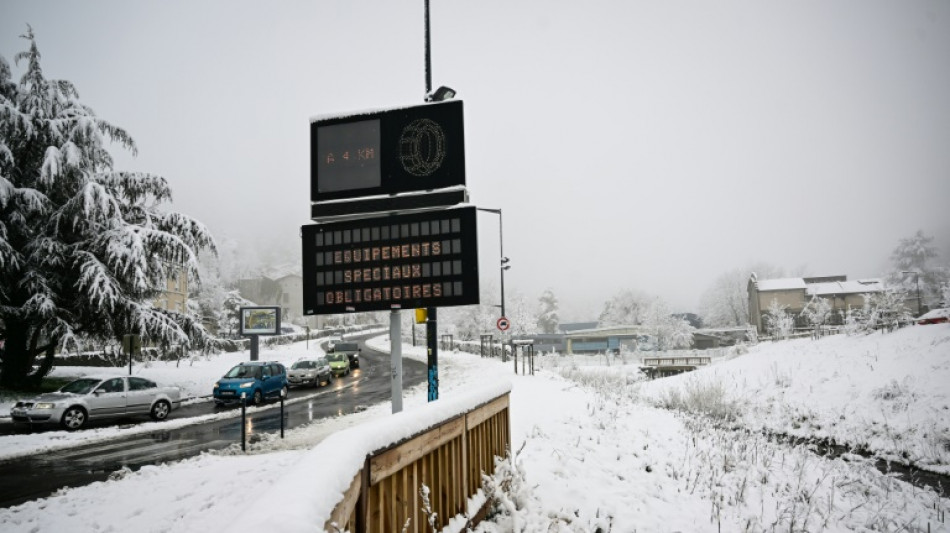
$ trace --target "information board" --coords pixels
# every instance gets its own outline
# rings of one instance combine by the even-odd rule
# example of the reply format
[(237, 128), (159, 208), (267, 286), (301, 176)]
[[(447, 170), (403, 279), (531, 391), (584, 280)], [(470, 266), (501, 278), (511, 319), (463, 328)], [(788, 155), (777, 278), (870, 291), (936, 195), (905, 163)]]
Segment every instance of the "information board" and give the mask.
[(476, 217), (476, 207), (457, 208), (302, 226), (303, 283), (303, 306), (305, 315), (319, 315), (358, 311), (371, 311), (479, 304), (479, 296)]
[(460, 99), (403, 108), (315, 119), (311, 121), (311, 202), (318, 202), (439, 189), (465, 184), (463, 105)]
[(272, 306), (248, 306), (240, 308), (240, 313), (239, 334), (243, 336), (258, 335), (281, 335), (280, 324), (281, 326), (280, 307)]

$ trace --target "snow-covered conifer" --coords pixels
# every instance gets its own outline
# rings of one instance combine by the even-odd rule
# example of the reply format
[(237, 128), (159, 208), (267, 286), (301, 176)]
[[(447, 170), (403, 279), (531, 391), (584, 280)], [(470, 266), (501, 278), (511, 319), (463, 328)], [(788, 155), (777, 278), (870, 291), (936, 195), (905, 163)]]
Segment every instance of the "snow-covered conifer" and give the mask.
[(559, 316), (558, 311), (559, 305), (557, 297), (554, 295), (553, 290), (549, 288), (544, 291), (539, 299), (539, 312), (537, 322), (539, 332), (548, 334), (552, 334), (556, 333), (559, 325)]
[(944, 284), (950, 282), (950, 269), (933, 264), (940, 254), (937, 247), (933, 245), (934, 237), (928, 236), (922, 231), (917, 231), (912, 237), (900, 239), (899, 243), (891, 253), (891, 260), (895, 268), (887, 277), (888, 286), (900, 287), (912, 301), (916, 301), (919, 294), (921, 313), (925, 308), (936, 306), (941, 298), (941, 291)]
[[(99, 118), (89, 107), (81, 103), (76, 89), (69, 81), (46, 79), (40, 66), (40, 55), (31, 27), (23, 36), (30, 48), (15, 55), (16, 64), (24, 63), (26, 70), (18, 84), (14, 83), (7, 61), (0, 62), (0, 336), (4, 341), (0, 386), (19, 387), (38, 380), (50, 370), (55, 349), (81, 338), (114, 340), (128, 333), (140, 334), (149, 342), (201, 345), (210, 340), (200, 323), (189, 316), (152, 307), (151, 302), (172, 272), (183, 269), (198, 282), (196, 251), (214, 247), (212, 236), (201, 223), (181, 214), (160, 210), (159, 205), (171, 199), (171, 189), (163, 177), (144, 173), (115, 171), (107, 146), (111, 142), (136, 153), (135, 143), (126, 131)], [(32, 370), (39, 354), (44, 354), (37, 371)]]

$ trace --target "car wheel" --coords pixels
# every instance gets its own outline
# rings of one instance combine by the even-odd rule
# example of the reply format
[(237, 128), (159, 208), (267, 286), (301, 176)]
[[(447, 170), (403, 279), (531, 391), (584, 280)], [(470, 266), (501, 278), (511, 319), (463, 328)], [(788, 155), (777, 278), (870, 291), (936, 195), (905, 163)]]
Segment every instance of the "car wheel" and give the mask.
[(151, 410), (150, 415), (152, 419), (158, 421), (165, 420), (168, 416), (171, 410), (171, 407), (168, 401), (160, 400), (154, 404)]
[(85, 424), (87, 420), (87, 413), (82, 407), (76, 406), (71, 406), (63, 414), (61, 420), (61, 424), (67, 431), (73, 431), (82, 428)]
[(263, 400), (263, 396), (261, 390), (257, 389), (254, 393), (252, 399), (252, 404), (256, 406), (262, 404)]

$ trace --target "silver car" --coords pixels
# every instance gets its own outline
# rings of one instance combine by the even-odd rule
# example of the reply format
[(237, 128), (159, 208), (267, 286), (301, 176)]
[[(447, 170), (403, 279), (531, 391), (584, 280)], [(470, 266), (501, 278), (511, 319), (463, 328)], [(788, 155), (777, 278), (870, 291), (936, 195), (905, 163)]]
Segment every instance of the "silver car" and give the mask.
[(321, 385), (324, 381), (328, 383), (332, 383), (332, 375), (328, 361), (322, 358), (314, 358), (302, 359), (295, 362), (288, 371), (288, 386), (302, 386), (307, 385), (315, 387)]
[(178, 387), (160, 387), (154, 382), (140, 377), (108, 375), (80, 378), (65, 385), (56, 392), (44, 394), (31, 400), (17, 402), (11, 410), (12, 419), (16, 423), (45, 424), (58, 424), (70, 431), (82, 428), (88, 420), (141, 415), (148, 415), (155, 420), (165, 420), (172, 410), (180, 406), (181, 393)]

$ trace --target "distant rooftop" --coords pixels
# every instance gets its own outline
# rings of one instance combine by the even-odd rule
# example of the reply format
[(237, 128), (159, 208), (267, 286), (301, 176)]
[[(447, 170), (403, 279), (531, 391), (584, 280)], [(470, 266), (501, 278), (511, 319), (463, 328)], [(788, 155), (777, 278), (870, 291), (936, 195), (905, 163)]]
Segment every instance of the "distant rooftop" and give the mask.
[(883, 290), (883, 282), (879, 279), (867, 279), (863, 280), (845, 281), (815, 283), (807, 285), (806, 294), (823, 296), (832, 295), (855, 294), (860, 294), (872, 292), (879, 292)]
[(757, 288), (761, 292), (804, 289), (808, 295), (817, 295), (821, 296), (851, 294), (861, 294), (871, 292), (880, 292), (883, 288), (883, 282), (877, 278), (848, 281), (846, 276), (834, 276), (798, 278), (782, 278), (756, 281)]
[(805, 289), (806, 285), (804, 279), (799, 277), (800, 278), (785, 278), (765, 280), (759, 280), (756, 285), (759, 291), (773, 291), (786, 290)]

